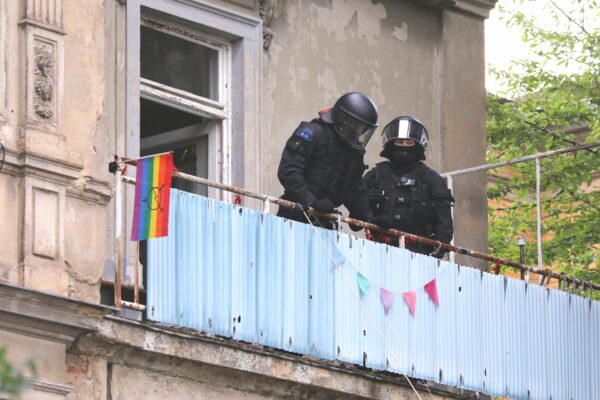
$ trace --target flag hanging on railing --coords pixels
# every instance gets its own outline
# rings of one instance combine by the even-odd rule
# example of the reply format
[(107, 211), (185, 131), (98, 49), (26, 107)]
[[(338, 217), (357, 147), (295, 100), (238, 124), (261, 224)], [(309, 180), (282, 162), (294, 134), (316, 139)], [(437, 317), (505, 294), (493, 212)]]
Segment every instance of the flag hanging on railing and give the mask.
[(174, 168), (172, 154), (168, 153), (138, 160), (137, 161), (136, 184), (135, 191), (134, 214), (132, 226), (132, 233), (131, 240), (135, 241), (166, 236), (168, 235), (169, 215), (170, 192), (172, 177), (172, 172)]

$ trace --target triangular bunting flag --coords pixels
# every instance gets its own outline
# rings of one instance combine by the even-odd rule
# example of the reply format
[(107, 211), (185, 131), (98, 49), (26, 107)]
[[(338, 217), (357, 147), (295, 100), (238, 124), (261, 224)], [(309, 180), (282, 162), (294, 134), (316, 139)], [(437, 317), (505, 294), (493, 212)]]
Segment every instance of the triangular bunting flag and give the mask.
[(394, 292), (392, 292), (383, 288), (380, 288), (380, 298), (383, 304), (385, 313), (387, 315), (391, 307), (392, 307), (395, 295)]
[(408, 292), (403, 292), (402, 294), (412, 316), (414, 316), (416, 304), (416, 291), (410, 291)]
[(336, 266), (340, 266), (345, 263), (345, 258), (343, 254), (339, 251), (335, 245), (333, 246), (332, 247), (332, 254), (334, 262)]
[(360, 292), (362, 295), (366, 295), (367, 292), (370, 284), (367, 278), (359, 272), (357, 272), (356, 278), (357, 280)]
[(429, 296), (430, 298), (436, 306), (439, 305), (439, 301), (437, 292), (436, 281), (437, 280), (433, 279), (425, 285), (424, 288), (426, 292)]

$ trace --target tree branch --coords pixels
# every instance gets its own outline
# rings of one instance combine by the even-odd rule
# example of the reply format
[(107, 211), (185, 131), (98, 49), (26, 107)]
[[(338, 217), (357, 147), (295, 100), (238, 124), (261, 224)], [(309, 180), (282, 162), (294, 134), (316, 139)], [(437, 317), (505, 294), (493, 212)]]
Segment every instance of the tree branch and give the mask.
[(562, 9), (553, 1), (555, 0), (550, 0), (551, 4), (561, 13), (570, 21), (581, 29), (585, 34), (589, 34), (589, 33), (585, 28), (585, 27), (580, 24), (576, 21)]

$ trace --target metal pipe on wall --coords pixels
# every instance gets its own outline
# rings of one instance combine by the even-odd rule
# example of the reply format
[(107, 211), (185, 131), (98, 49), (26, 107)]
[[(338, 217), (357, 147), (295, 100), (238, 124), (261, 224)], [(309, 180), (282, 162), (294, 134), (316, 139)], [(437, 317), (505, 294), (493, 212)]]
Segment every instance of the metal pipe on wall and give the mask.
[(540, 158), (536, 158), (536, 197), (537, 229), (537, 244), (538, 264), (538, 268), (543, 269), (542, 240), (542, 225), (541, 202), (541, 163)]

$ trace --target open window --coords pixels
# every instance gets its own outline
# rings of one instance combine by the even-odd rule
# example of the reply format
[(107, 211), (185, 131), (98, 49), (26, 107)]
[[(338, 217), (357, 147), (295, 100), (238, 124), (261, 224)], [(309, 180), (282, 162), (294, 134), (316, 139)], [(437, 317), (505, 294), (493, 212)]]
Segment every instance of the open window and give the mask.
[[(182, 172), (218, 181), (222, 180), (222, 156), (225, 149), (223, 145), (229, 135), (227, 122), (229, 117), (229, 86), (230, 44), (224, 39), (215, 37), (172, 19), (168, 21), (142, 15), (140, 33), (140, 155), (145, 155), (173, 151), (175, 166)], [(216, 194), (204, 186), (186, 181), (174, 179), (172, 187), (207, 196)]]
[[(173, 0), (127, 0), (117, 11), (117, 21), (122, 21), (124, 26), (117, 24), (115, 35), (117, 44), (116, 63), (116, 153), (131, 158), (173, 150), (175, 165), (180, 171), (219, 182), (254, 189), (260, 189), (261, 163), (261, 84), (263, 41), (261, 19), (251, 13), (235, 11), (221, 6), (219, 1)], [(123, 300), (134, 301), (135, 270), (141, 266), (139, 283), (142, 288), (139, 301), (144, 304), (144, 242), (129, 241), (134, 197), (134, 186), (125, 186), (119, 210), (122, 214), (121, 223), (117, 224), (117, 204), (113, 216), (116, 222), (110, 226), (121, 226), (107, 246), (107, 260), (103, 274), (102, 303), (112, 304), (112, 293), (118, 262), (122, 271)], [(197, 184), (174, 179), (173, 186), (178, 189), (230, 201), (234, 198), (227, 192), (223, 192)], [(135, 167), (127, 171), (128, 177), (135, 177)], [(124, 65), (119, 57), (126, 56)]]

